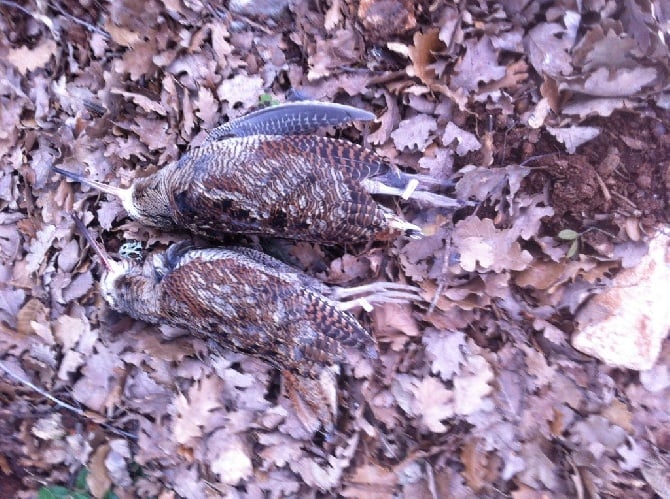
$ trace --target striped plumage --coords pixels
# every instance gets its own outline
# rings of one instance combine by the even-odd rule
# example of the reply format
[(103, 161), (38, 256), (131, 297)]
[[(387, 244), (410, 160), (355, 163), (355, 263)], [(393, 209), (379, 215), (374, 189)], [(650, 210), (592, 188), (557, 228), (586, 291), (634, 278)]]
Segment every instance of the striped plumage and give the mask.
[(129, 261), (119, 263), (111, 260), (90, 236), (78, 219), (77, 224), (97, 251), (106, 267), (101, 283), (101, 294), (113, 309), (146, 322), (180, 327), (205, 340), (216, 350), (224, 348), (258, 357), (279, 369), (283, 373), (285, 394), (293, 401), (297, 416), (309, 431), (316, 431), (321, 425), (328, 432), (332, 429), (337, 408), (335, 372), (339, 364), (346, 361), (346, 349), (358, 350), (369, 358), (377, 358), (376, 341), (354, 318), (326, 295), (332, 291), (327, 285), (265, 254), (246, 248), (226, 248), (192, 249), (185, 243), (173, 244), (165, 253), (154, 255), (151, 264), (140, 265)]
[[(375, 341), (351, 314), (338, 309), (337, 304), (322, 293), (327, 286), (268, 256), (249, 249), (189, 249), (182, 244), (172, 246), (165, 254), (154, 257), (153, 268), (149, 270), (133, 267), (119, 275), (112, 275), (102, 280), (103, 294), (113, 308), (141, 320), (185, 328), (197, 336), (214, 341), (224, 347), (261, 358), (279, 368), (305, 376), (317, 376), (323, 366), (344, 362), (346, 348), (362, 350), (369, 357), (376, 357)], [(271, 261), (277, 264), (272, 266), (263, 263)]]
[(373, 239), (388, 230), (387, 214), (364, 189), (360, 181), (375, 175), (388, 174), (383, 163), (371, 153), (358, 146), (334, 139), (293, 136), (285, 137), (257, 135), (211, 143), (193, 150), (176, 163), (169, 165), (147, 179), (137, 179), (133, 186), (133, 216), (159, 226), (185, 227), (192, 232), (219, 239), (225, 232), (256, 234), (327, 243), (354, 243)]
[(369, 193), (390, 188), (394, 194), (402, 193), (409, 180), (375, 154), (347, 141), (300, 134), (314, 131), (318, 125), (347, 123), (353, 119), (371, 119), (374, 115), (351, 107), (325, 103), (286, 104), (254, 113), (216, 129), (206, 143), (189, 151), (179, 160), (144, 178), (137, 178), (128, 189), (119, 189), (93, 182), (73, 173), (54, 168), (58, 172), (119, 196), (130, 216), (151, 225), (167, 229), (183, 228), (219, 240), (227, 233), (257, 234), (332, 244), (356, 243), (384, 237), (392, 232), (421, 233), (419, 228), (402, 220), (389, 210), (379, 205)]

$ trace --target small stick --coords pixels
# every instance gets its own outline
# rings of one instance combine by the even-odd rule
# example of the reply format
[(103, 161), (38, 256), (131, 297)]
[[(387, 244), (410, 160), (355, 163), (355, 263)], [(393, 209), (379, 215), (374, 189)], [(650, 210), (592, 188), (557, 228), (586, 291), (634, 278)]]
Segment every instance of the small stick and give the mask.
[(107, 423), (102, 423), (92, 416), (92, 414), (101, 419), (105, 417), (95, 413), (90, 414), (85, 411), (60, 400), (34, 384), (11, 371), (7, 365), (4, 362), (0, 361), (0, 369), (6, 373), (11, 378), (28, 387), (54, 403), (58, 406), (74, 413), (81, 417), (87, 418), (117, 434), (127, 437), (135, 441), (137, 440), (137, 436), (119, 429)]
[(618, 198), (626, 204), (627, 204), (632, 208), (637, 210), (637, 206), (629, 199), (623, 195), (615, 191), (612, 191), (612, 194)]

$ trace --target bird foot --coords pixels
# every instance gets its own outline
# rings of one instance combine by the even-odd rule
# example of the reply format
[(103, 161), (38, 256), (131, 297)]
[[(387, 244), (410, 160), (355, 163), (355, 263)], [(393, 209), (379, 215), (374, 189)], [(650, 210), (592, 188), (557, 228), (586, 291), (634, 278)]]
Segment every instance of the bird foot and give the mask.
[(376, 282), (360, 286), (348, 288), (335, 288), (331, 298), (338, 302), (338, 309), (347, 311), (353, 308), (360, 307), (367, 311), (371, 311), (374, 305), (385, 303), (405, 303), (423, 300), (419, 294), (420, 289), (415, 287), (400, 283), (382, 282)]
[(395, 231), (401, 232), (407, 236), (414, 239), (420, 239), (423, 235), (422, 231), (420, 227), (416, 225), (401, 219), (396, 215), (392, 213), (385, 213), (386, 219), (390, 228)]
[(434, 207), (457, 209), (469, 204), (460, 200), (449, 197), (424, 190), (416, 189), (422, 184), (421, 180), (424, 176), (402, 174), (402, 178), (406, 181), (405, 185), (401, 187), (392, 186), (374, 178), (368, 178), (362, 181), (362, 185), (368, 193), (385, 195), (398, 196), (405, 200), (411, 199), (417, 201), (422, 202)]

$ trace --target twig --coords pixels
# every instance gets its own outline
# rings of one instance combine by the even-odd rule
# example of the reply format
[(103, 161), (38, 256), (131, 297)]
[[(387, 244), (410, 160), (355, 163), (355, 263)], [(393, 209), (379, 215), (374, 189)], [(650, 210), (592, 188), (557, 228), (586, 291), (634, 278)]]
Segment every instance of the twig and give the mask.
[(612, 191), (612, 194), (629, 206), (634, 209), (636, 210), (638, 209), (634, 202), (629, 199), (623, 195), (615, 191)]
[(33, 12), (11, 0), (0, 0), (0, 5), (2, 5), (16, 9), (20, 11), (47, 26), (50, 31), (55, 39), (59, 39), (59, 33), (55, 29), (53, 22), (46, 16)]
[[(101, 423), (93, 418), (92, 415), (81, 409), (71, 405), (58, 399), (41, 388), (11, 371), (7, 365), (4, 362), (0, 361), (0, 370), (4, 371), (9, 377), (28, 387), (54, 403), (60, 407), (68, 410), (80, 416), (91, 420), (115, 433), (126, 437), (136, 441), (137, 437), (136, 435), (126, 432), (106, 423)], [(97, 414), (94, 414), (102, 420), (104, 418)]]
[(3, 5), (14, 8), (32, 17), (36, 16), (30, 11), (24, 7), (12, 1), (8, 0), (0, 0), (0, 5)]
[(111, 40), (111, 35), (105, 30), (97, 26), (91, 24), (83, 20), (78, 18), (64, 10), (62, 6), (55, 2), (49, 2), (49, 6), (58, 11), (62, 15), (73, 22), (80, 25), (84, 27), (88, 30), (99, 34), (108, 40)]
[(599, 172), (594, 172), (596, 176), (597, 181), (605, 198), (607, 202), (611, 201), (611, 195), (609, 189), (607, 188), (605, 183), (601, 177), (598, 173)]
[[(558, 154), (560, 153), (554, 152), (552, 153), (548, 153), (537, 155), (532, 156), (526, 159), (521, 163), (520, 162), (520, 166), (526, 166), (528, 163), (538, 159), (544, 158), (549, 156), (553, 156)], [(529, 167), (527, 168), (538, 169), (547, 169), (547, 167), (541, 166), (539, 167)]]
[(0, 368), (13, 379), (27, 386), (58, 405), (75, 413), (86, 418), (86, 415), (84, 411), (58, 399), (42, 389), (38, 387), (31, 382), (21, 377), (14, 373), (0, 360)]

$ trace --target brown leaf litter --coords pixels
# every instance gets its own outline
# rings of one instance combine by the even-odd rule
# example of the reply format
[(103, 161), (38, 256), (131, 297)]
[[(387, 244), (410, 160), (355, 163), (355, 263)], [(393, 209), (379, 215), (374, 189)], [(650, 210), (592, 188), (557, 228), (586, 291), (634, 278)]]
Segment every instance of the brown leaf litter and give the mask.
[[(33, 498), (40, 487), (71, 486), (83, 467), (90, 495), (205, 498), (215, 496), (471, 497), (475, 495), (667, 497), (670, 455), (670, 347), (665, 326), (659, 328), (650, 358), (624, 345), (643, 345), (645, 329), (636, 326), (662, 282), (667, 260), (650, 257), (667, 253), (667, 242), (648, 244), (653, 234), (668, 232), (670, 183), (667, 7), (659, 0), (581, 5), (565, 1), (444, 4), (396, 0), (277, 3), (267, 14), (231, 3), (115, 0), (103, 5), (60, 0), (49, 2), (0, 3), (0, 286), (0, 496)], [(338, 420), (332, 436), (307, 432), (282, 394), (278, 372), (254, 358), (226, 351), (215, 352), (180, 330), (153, 327), (107, 311), (96, 287), (99, 271), (71, 228), (69, 212), (81, 213), (113, 252), (128, 240), (142, 241), (150, 253), (186, 236), (162, 233), (127, 220), (117, 202), (51, 175), (52, 163), (122, 187), (153, 172), (202, 142), (208, 129), (255, 109), (261, 97), (284, 100), (289, 90), (305, 97), (356, 105), (379, 116), (368, 131), (359, 124), (337, 133), (345, 139), (368, 145), (403, 169), (426, 176), (438, 194), (469, 201), (456, 211), (413, 200), (378, 199), (405, 219), (422, 227), (426, 237), (338, 247), (233, 237), (230, 243), (260, 248), (327, 282), (344, 285), (383, 280), (420, 285), (425, 303), (383, 306), (358, 316), (379, 341), (381, 360), (373, 365), (351, 359), (338, 376)], [(612, 336), (598, 334), (586, 355), (578, 351), (586, 317), (604, 332), (614, 319), (629, 321), (616, 328), (627, 362), (611, 361)], [(591, 309), (618, 292), (617, 309)], [(570, 241), (557, 236), (565, 228), (577, 235)]]

